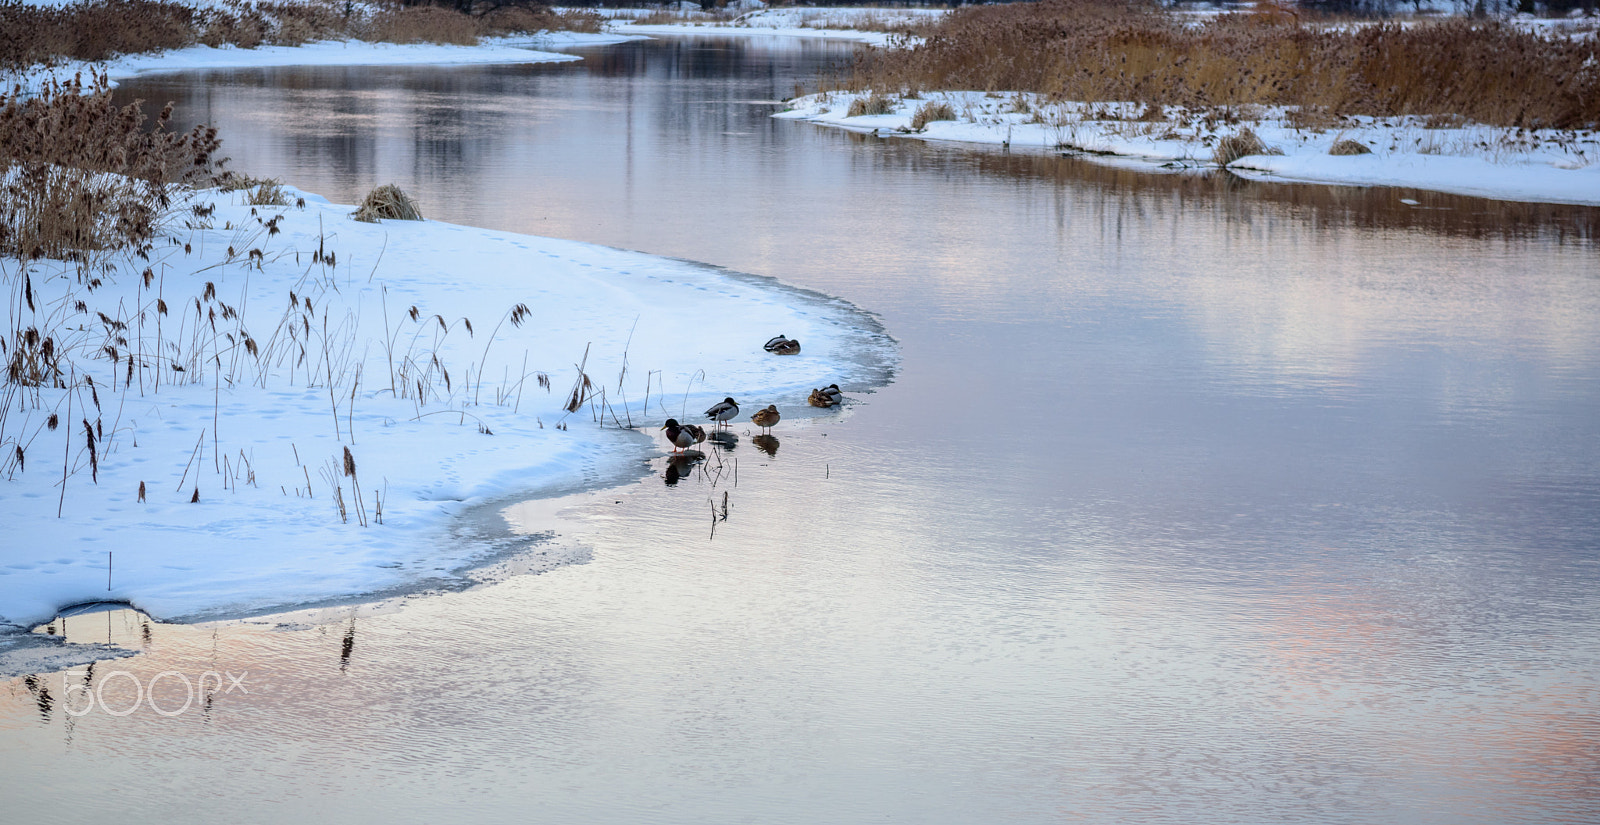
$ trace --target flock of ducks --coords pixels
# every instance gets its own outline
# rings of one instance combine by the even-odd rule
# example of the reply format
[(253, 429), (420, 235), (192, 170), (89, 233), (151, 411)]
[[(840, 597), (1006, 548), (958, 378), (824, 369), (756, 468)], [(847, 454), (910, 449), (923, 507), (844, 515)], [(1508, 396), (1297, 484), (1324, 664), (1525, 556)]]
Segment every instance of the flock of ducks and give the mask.
[[(679, 422), (674, 418), (668, 418), (661, 429), (674, 447), (674, 451), (686, 450), (707, 440), (706, 430), (700, 425)], [(705, 417), (717, 428), (727, 425), (739, 414), (740, 407), (733, 397), (727, 397), (705, 411)], [(812, 407), (828, 408), (842, 404), (843, 392), (835, 383), (826, 387), (812, 390), (807, 401)], [(782, 419), (776, 405), (772, 404), (755, 412), (749, 420), (766, 433)], [(769, 352), (781, 355), (792, 355), (800, 352), (800, 343), (781, 334), (767, 341), (763, 348)]]

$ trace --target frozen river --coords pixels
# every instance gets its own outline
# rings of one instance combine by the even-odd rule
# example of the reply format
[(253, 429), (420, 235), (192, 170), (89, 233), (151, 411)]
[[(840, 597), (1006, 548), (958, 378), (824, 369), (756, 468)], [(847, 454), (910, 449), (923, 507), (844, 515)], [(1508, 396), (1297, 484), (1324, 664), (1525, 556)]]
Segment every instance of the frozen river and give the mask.
[[(220, 127), (234, 168), (277, 177), (346, 204), (388, 181), (415, 195), (429, 217), (696, 259), (840, 296), (878, 314), (903, 348), (897, 379), (832, 417), (779, 425), (770, 442), (741, 425), (736, 443), (686, 475), (659, 459), (637, 484), (511, 508), (518, 524), (588, 550), (588, 562), (459, 592), (224, 626), (161, 625), (125, 611), (68, 618), (69, 637), (139, 646), (141, 656), (8, 682), (0, 695), (0, 789), (8, 823), (93, 814), (140, 822), (217, 820), (867, 823), (1248, 822), (1573, 823), (1600, 819), (1600, 209), (1486, 202), (1400, 190), (1283, 186), (855, 135), (769, 118), (777, 101), (850, 56), (850, 45), (792, 40), (682, 38), (591, 49), (580, 64), (485, 68), (282, 69), (147, 77), (122, 89)], [(117, 710), (165, 672), (244, 676), (179, 713), (67, 713), (87, 678)], [(169, 710), (183, 703), (182, 683), (166, 676), (157, 692)]]

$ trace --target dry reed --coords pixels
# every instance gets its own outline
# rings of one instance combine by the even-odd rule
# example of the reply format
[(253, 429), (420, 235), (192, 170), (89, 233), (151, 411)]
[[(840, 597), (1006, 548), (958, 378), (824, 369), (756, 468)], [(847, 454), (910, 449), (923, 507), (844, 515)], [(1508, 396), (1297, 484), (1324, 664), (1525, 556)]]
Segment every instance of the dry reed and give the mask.
[(1457, 115), (1482, 123), (1509, 127), (1579, 129), (1600, 127), (1600, 39), (1538, 33), (1500, 23), (1461, 19), (1405, 26), (1386, 23), (1321, 27), (1274, 15), (1226, 15), (1200, 25), (1179, 21), (1152, 5), (1112, 0), (1043, 0), (1039, 2), (961, 8), (930, 28), (925, 41), (909, 50), (871, 50), (857, 63), (847, 84), (856, 89), (933, 89), (1038, 92), (1060, 100), (1134, 103), (1199, 110), (1250, 105), (1284, 106), (1339, 115)]
[(32, 97), (0, 93), (0, 253), (29, 259), (51, 256), (80, 261), (84, 252), (119, 249), (148, 242), (171, 205), (175, 186), (212, 184), (223, 161), (216, 154), (221, 145), (214, 128), (201, 126), (183, 135), (166, 131), (172, 107), (165, 107), (150, 126), (139, 102), (120, 107), (114, 105), (105, 78), (95, 77), (86, 85), (81, 78), (49, 84)]
[(1245, 128), (1235, 134), (1224, 137), (1218, 143), (1214, 152), (1214, 161), (1221, 166), (1227, 166), (1240, 158), (1253, 155), (1274, 154), (1282, 154), (1282, 152), (1267, 146), (1251, 129)]
[(957, 119), (956, 113), (948, 103), (930, 101), (919, 107), (915, 112), (910, 123), (911, 131), (922, 131), (928, 123), (936, 121), (952, 121)]
[(395, 185), (387, 184), (378, 187), (369, 192), (358, 209), (351, 216), (356, 220), (366, 222), (375, 223), (382, 219), (401, 220), (424, 220), (423, 216), (414, 201)]
[(251, 48), (266, 45), (299, 45), (312, 40), (345, 39), (406, 43), (426, 42), (472, 45), (485, 35), (505, 35), (548, 30), (601, 31), (605, 21), (597, 13), (580, 11), (558, 11), (530, 0), (521, 0), (441, 5), (416, 5), (400, 2), (356, 5), (335, 0), (300, 0), (256, 3), (226, 2), (197, 7), (172, 0), (93, 0), (87, 3), (48, 7), (0, 1), (0, 71), (14, 71), (66, 60), (101, 61), (120, 55), (182, 48), (197, 44)]
[(851, 102), (846, 115), (850, 117), (892, 114), (895, 108), (895, 102), (892, 98), (876, 93), (872, 93), (865, 97), (858, 97)]
[(1350, 139), (1342, 139), (1334, 143), (1330, 148), (1328, 154), (1335, 156), (1351, 156), (1371, 153), (1371, 149), (1360, 142)]

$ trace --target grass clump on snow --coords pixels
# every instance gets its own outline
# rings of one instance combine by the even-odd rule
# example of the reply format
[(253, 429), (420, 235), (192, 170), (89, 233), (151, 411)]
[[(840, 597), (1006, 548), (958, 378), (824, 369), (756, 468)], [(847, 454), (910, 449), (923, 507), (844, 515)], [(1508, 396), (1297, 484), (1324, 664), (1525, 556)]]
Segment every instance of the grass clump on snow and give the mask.
[(1227, 166), (1240, 158), (1253, 155), (1282, 154), (1280, 150), (1269, 147), (1250, 128), (1244, 128), (1235, 134), (1225, 137), (1219, 141), (1214, 153), (1214, 161), (1221, 166)]
[(921, 106), (914, 112), (910, 125), (912, 131), (922, 131), (928, 123), (936, 121), (952, 121), (957, 119), (956, 113), (948, 103), (941, 101), (930, 101)]
[(893, 114), (895, 107), (895, 101), (889, 97), (875, 93), (862, 97), (858, 97), (851, 101), (847, 114), (848, 117)]
[(385, 184), (370, 191), (359, 207), (352, 215), (355, 220), (372, 223), (378, 222), (382, 219), (419, 221), (424, 219), (416, 203), (398, 187), (392, 184)]
[(1328, 154), (1334, 156), (1351, 156), (1371, 153), (1371, 149), (1364, 144), (1351, 139), (1344, 139), (1336, 142), (1330, 147)]

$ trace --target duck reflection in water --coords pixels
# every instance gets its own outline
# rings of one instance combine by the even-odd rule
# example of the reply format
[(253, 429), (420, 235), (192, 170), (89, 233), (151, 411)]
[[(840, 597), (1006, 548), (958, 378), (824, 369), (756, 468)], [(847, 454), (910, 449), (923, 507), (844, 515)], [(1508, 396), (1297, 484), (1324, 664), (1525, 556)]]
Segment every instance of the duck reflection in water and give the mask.
[(705, 458), (704, 454), (695, 450), (688, 450), (681, 454), (669, 456), (664, 476), (666, 486), (676, 486), (679, 480), (692, 475), (699, 462)]
[(732, 450), (739, 444), (739, 437), (731, 431), (719, 431), (709, 435), (708, 439), (715, 447), (727, 450)]
[(342, 639), (339, 668), (341, 673), (347, 672), (355, 645), (356, 630), (354, 617), (352, 617), (351, 622)]
[(751, 437), (751, 443), (758, 448), (769, 455), (775, 457), (780, 445), (779, 439), (771, 435), (764, 434)]

